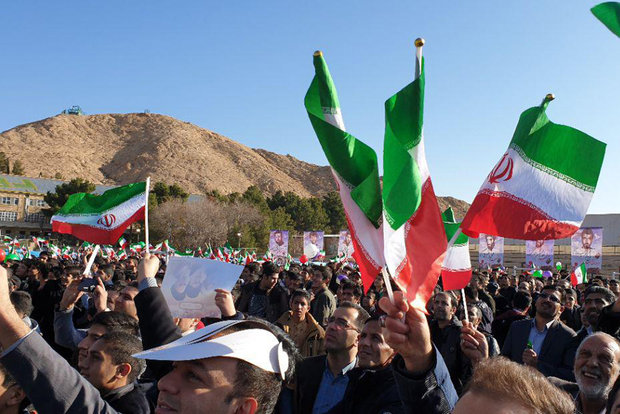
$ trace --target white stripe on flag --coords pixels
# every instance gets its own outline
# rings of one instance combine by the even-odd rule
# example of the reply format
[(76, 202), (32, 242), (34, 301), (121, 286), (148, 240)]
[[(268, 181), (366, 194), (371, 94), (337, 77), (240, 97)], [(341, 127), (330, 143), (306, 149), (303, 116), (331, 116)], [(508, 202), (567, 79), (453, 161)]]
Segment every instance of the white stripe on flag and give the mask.
[(518, 152), (509, 147), (507, 154), (513, 161), (513, 173), (511, 179), (491, 184), (487, 178), (479, 191), (484, 193), (501, 192), (510, 194), (518, 199), (525, 201), (528, 206), (542, 211), (552, 218), (579, 227), (588, 209), (593, 193), (582, 190), (537, 168), (532, 166), (524, 160)]
[[(104, 230), (112, 230), (120, 226), (132, 216), (141, 208), (145, 206), (145, 193), (141, 193), (126, 201), (106, 211), (94, 214), (74, 215), (54, 215), (51, 220), (63, 223), (85, 225)], [(97, 222), (107, 215), (114, 215), (114, 222), (109, 226)]]

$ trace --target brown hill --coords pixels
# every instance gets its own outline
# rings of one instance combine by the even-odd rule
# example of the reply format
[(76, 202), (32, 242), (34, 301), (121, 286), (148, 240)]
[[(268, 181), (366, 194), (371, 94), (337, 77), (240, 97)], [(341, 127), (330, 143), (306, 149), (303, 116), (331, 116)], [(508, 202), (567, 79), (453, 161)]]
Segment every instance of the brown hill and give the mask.
[[(67, 179), (78, 177), (100, 184), (120, 185), (143, 180), (150, 175), (155, 182), (177, 183), (191, 193), (198, 194), (215, 189), (223, 193), (242, 192), (251, 185), (256, 185), (269, 195), (279, 190), (294, 192), (302, 197), (319, 196), (336, 189), (329, 167), (322, 167), (299, 160), (289, 155), (281, 155), (261, 149), (253, 149), (213, 132), (165, 115), (142, 113), (106, 114), (80, 116), (60, 115), (15, 127), (0, 134), (3, 150), (12, 161), (21, 160), (27, 176), (53, 177), (57, 172)], [(457, 217), (462, 219), (469, 205), (465, 202), (451, 197), (439, 197), (440, 208), (452, 206)]]
[(252, 184), (271, 194), (278, 190), (292, 191), (301, 196), (321, 195), (336, 188), (329, 169), (304, 162), (289, 155), (285, 156), (262, 150), (251, 149), (226, 137), (191, 124), (164, 115), (140, 113), (126, 114), (104, 114), (83, 116), (60, 115), (16, 127), (0, 134), (3, 150), (11, 160), (20, 160), (25, 168), (25, 175), (51, 177), (58, 173), (67, 178), (79, 177), (101, 184), (123, 184), (139, 181), (151, 176), (153, 181), (162, 181), (169, 184), (177, 183), (190, 192), (198, 194), (214, 189), (226, 194), (236, 191), (242, 192)]

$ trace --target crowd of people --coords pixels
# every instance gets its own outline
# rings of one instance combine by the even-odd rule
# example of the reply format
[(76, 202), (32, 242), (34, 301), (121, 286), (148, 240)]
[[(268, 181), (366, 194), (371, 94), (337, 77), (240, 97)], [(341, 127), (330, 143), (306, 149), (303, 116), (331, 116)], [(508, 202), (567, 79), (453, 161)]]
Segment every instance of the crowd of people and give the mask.
[(88, 275), (83, 274), (90, 255), (85, 250), (78, 260), (56, 257), (43, 251), (38, 258), (6, 261), (0, 271), (0, 413), (250, 413), (474, 413), (479, 412), (567, 413), (620, 413), (620, 289), (617, 280), (598, 277), (573, 288), (565, 271), (545, 279), (509, 274), (500, 269), (474, 271), (469, 285), (461, 291), (444, 291), (439, 283), (424, 312), (409, 306), (395, 284), (391, 300), (381, 275), (365, 291), (360, 274), (351, 263), (329, 263), (324, 266), (292, 264), (286, 270), (271, 262), (247, 264), (233, 292), (217, 289), (215, 299), (222, 318), (173, 318), (160, 289), (166, 270), (165, 259), (146, 253), (124, 259), (97, 256)]

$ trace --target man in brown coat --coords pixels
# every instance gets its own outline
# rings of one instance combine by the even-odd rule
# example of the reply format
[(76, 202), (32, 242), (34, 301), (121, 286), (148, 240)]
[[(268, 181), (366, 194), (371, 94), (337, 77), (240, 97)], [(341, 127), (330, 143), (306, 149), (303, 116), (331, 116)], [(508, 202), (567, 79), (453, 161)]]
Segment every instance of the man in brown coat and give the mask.
[(315, 356), (323, 353), (323, 343), (325, 335), (325, 331), (317, 322), (309, 312), (311, 296), (307, 290), (298, 289), (291, 294), (290, 305), (291, 310), (286, 312), (276, 321), (276, 325), (282, 328), (291, 338), (294, 341), (303, 357)]

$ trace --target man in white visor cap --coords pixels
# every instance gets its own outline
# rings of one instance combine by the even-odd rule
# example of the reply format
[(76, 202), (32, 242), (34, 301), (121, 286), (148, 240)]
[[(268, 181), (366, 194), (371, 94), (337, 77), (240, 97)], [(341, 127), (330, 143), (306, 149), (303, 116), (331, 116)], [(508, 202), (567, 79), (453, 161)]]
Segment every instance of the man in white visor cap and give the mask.
[[(158, 382), (159, 392), (156, 414), (173, 413), (227, 413), (244, 414), (269, 413), (273, 411), (283, 382), (292, 378), (298, 354), (293, 343), (277, 328), (266, 322), (252, 319), (248, 320), (218, 322), (168, 344), (134, 355), (143, 359), (173, 361), (173, 369)], [(6, 269), (0, 266), (0, 345), (4, 351), (0, 357), (0, 361), (23, 389), (39, 413), (117, 413), (101, 397), (98, 391), (49, 346), (41, 337), (24, 324), (10, 302)]]

